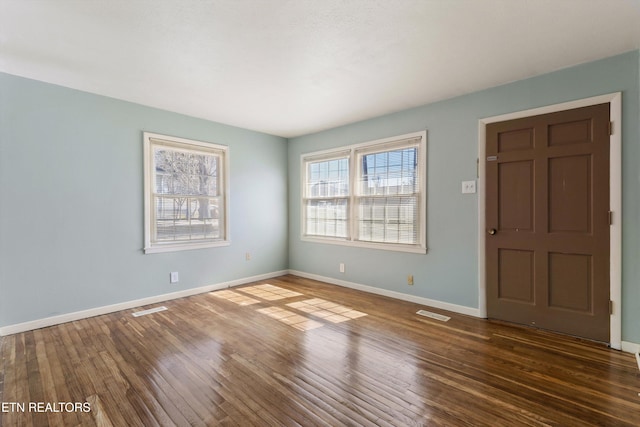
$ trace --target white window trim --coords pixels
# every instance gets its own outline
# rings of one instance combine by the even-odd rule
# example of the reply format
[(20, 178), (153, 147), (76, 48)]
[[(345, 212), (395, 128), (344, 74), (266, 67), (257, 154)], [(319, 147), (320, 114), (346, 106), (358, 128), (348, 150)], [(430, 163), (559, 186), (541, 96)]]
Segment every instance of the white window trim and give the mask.
[[(229, 229), (229, 151), (227, 146), (183, 138), (147, 132), (143, 132), (144, 179), (144, 254), (169, 252), (226, 246), (230, 246)], [(153, 209), (151, 203), (151, 192), (154, 178), (153, 161), (151, 155), (152, 140), (161, 140), (169, 145), (173, 144), (177, 147), (185, 149), (184, 145), (192, 146), (195, 150), (208, 151), (215, 150), (224, 152), (222, 180), (222, 197), (224, 201), (224, 213), (223, 217), (224, 239), (213, 241), (205, 241), (170, 243), (152, 243), (151, 239), (153, 223)]]
[[(426, 235), (427, 181), (427, 143), (426, 130), (392, 137), (324, 150), (315, 152), (303, 153), (300, 158), (300, 178), (301, 182), (300, 213), (300, 237), (302, 241), (383, 250), (423, 254), (427, 253)], [(356, 199), (355, 189), (358, 166), (356, 161), (358, 153), (364, 153), (377, 150), (382, 146), (417, 138), (421, 138), (418, 143), (419, 149), (418, 177), (421, 190), (417, 200), (420, 208), (419, 220), (418, 243), (413, 245), (371, 242), (355, 240), (358, 215), (354, 203), (350, 202), (349, 207), (349, 229), (347, 238), (313, 236), (305, 235), (305, 227), (306, 221), (305, 217), (306, 177), (307, 172), (305, 165), (308, 161), (328, 159), (341, 157), (347, 152), (349, 156), (349, 175), (350, 179), (349, 186), (350, 191), (349, 200)]]

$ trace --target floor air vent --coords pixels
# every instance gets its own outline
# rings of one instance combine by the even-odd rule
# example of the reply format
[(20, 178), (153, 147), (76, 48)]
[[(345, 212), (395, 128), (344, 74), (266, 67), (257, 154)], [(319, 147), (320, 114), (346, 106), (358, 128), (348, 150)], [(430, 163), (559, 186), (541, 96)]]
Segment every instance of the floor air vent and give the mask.
[(450, 318), (450, 317), (435, 313), (424, 310), (418, 310), (416, 314), (434, 319), (441, 321), (446, 322), (451, 319)]
[(158, 312), (162, 311), (167, 310), (167, 307), (163, 306), (159, 306), (161, 307), (157, 307), (145, 310), (132, 313), (133, 317), (138, 317)]

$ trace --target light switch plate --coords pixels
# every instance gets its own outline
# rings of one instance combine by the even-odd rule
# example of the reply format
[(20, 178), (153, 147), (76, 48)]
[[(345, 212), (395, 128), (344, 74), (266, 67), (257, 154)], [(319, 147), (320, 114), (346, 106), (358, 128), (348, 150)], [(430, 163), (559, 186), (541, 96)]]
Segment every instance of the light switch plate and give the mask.
[(465, 194), (471, 194), (476, 193), (476, 181), (474, 180), (472, 181), (463, 181), (462, 184), (462, 193)]

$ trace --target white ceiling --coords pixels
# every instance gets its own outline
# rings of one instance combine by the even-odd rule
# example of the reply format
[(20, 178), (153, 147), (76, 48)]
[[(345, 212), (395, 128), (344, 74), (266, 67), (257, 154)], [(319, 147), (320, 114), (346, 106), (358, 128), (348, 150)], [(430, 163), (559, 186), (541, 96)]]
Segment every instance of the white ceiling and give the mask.
[(297, 136), (417, 106), (640, 48), (640, 0), (93, 0), (0, 0), (0, 71), (284, 137)]

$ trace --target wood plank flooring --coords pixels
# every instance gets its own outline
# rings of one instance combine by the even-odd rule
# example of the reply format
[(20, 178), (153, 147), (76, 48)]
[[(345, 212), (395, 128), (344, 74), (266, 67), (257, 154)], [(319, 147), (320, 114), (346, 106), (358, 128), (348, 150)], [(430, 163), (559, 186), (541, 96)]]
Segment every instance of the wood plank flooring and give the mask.
[[(491, 322), (343, 288), (289, 275), (261, 282), (4, 337), (1, 344), (0, 387), (0, 425), (11, 426), (254, 426), (543, 426), (636, 426), (640, 425), (640, 376), (633, 356), (597, 344), (546, 332)], [(420, 308), (452, 317), (447, 323), (414, 314)], [(135, 318), (132, 312), (164, 305), (168, 310)], [(85, 404), (91, 412), (65, 410), (64, 402)], [(30, 410), (29, 403), (42, 405)], [(24, 411), (14, 409), (22, 402)]]

